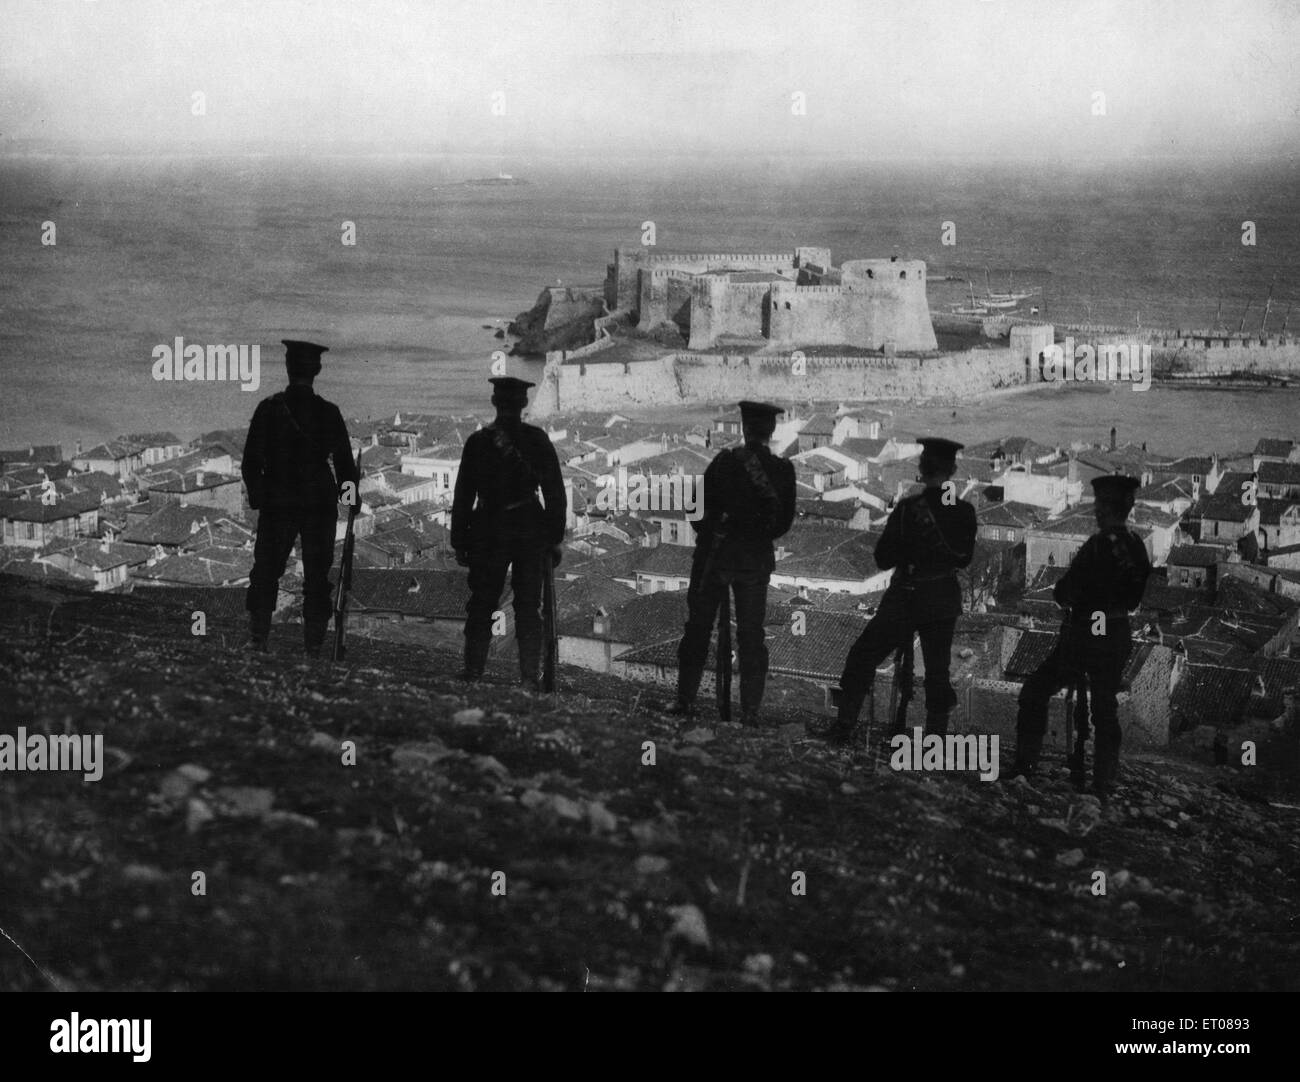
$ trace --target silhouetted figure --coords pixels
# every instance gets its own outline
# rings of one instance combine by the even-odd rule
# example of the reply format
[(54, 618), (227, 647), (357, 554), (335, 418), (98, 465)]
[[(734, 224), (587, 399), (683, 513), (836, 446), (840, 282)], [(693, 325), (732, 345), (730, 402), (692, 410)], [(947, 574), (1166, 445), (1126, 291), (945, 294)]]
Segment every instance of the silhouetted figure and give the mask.
[[(540, 690), (539, 673), (542, 644), (542, 621), (539, 612), (543, 582), (543, 553), (558, 566), (565, 529), (567, 501), (558, 457), (546, 431), (521, 421), (531, 383), (511, 377), (491, 378), (496, 418), (491, 424), (473, 433), (466, 441), (455, 486), (450, 539), (459, 564), (469, 567), (470, 599), (467, 603), (463, 679), (476, 680), (482, 676), (491, 641), (493, 617), (510, 571), (521, 680), (529, 690)], [(536, 498), (539, 488), (544, 505)]]
[(788, 532), (796, 512), (794, 464), (773, 454), (767, 446), (782, 408), (745, 400), (740, 405), (744, 446), (721, 450), (707, 468), (703, 478), (703, 515), (691, 523), (697, 535), (687, 599), (689, 616), (678, 648), (679, 670), (677, 700), (669, 712), (679, 716), (691, 716), (706, 662), (715, 619), (728, 590), (734, 594), (740, 681), (741, 724), (757, 726), (768, 666), (764, 629), (768, 583), (775, 564), (772, 541)]
[(968, 566), (973, 558), (977, 526), (973, 505), (957, 497), (951, 481), (961, 444), (933, 436), (919, 440), (923, 448), (918, 471), (925, 490), (898, 502), (874, 551), (879, 568), (895, 570), (879, 608), (849, 652), (842, 672), (837, 720), (826, 736), (834, 743), (849, 743), (854, 737), (863, 704), (872, 693), (877, 665), (901, 648), (911, 649), (913, 634), (919, 634), (925, 671), (926, 733), (946, 734), (948, 714), (958, 700), (949, 678), (951, 647), (956, 621), (962, 610), (962, 593), (956, 572)]
[(1015, 774), (1033, 774), (1040, 757), (1050, 699), (1079, 672), (1086, 674), (1094, 732), (1093, 787), (1098, 796), (1107, 799), (1117, 778), (1121, 732), (1117, 712), (1117, 696), (1131, 645), (1130, 612), (1140, 604), (1151, 565), (1143, 542), (1125, 525), (1140, 483), (1133, 478), (1110, 474), (1092, 479), (1098, 532), (1085, 542), (1054, 589), (1055, 600), (1067, 610), (1056, 649), (1024, 683), (1019, 699)]
[(296, 539), (300, 538), (304, 575), (303, 593), (304, 649), (309, 656), (318, 656), (327, 631), (332, 607), (328, 573), (334, 557), (337, 518), (342, 486), (351, 481), (352, 499), (358, 499), (359, 476), (346, 425), (337, 406), (315, 394), (313, 386), (326, 347), (303, 341), (285, 340), (288, 388), (261, 401), (255, 410), (244, 449), (241, 470), (250, 506), (259, 512), (253, 565), (246, 597), (253, 648), (266, 651), (281, 577)]

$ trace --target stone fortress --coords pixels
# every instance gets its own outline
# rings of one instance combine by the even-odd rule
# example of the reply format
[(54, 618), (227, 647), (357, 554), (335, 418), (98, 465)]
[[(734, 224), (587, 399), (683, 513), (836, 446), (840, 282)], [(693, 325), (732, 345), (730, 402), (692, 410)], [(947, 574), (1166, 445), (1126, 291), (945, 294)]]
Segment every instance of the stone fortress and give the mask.
[(862, 258), (834, 267), (828, 248), (797, 247), (792, 255), (698, 254), (660, 254), (643, 248), (619, 247), (607, 271), (604, 302), (612, 312), (627, 312), (643, 330), (665, 322), (677, 325), (691, 350), (708, 350), (724, 340), (761, 340), (777, 348), (832, 345), (893, 352), (920, 352), (938, 349), (927, 303), (924, 261)]
[[(534, 308), (516, 322), (535, 345), (521, 352), (546, 354), (529, 413), (536, 419), (572, 411), (715, 404), (748, 397), (786, 403), (830, 399), (853, 401), (936, 399), (950, 401), (1044, 381), (1043, 356), (1064, 331), (1101, 346), (1141, 341), (1151, 344), (1156, 380), (1256, 377), (1266, 373), (1287, 380), (1300, 379), (1300, 343), (1294, 333), (1264, 335), (1090, 326), (1061, 326), (1013, 315), (980, 321), (938, 313), (947, 338), (941, 349), (928, 303), (925, 261), (897, 258), (855, 259), (834, 267), (828, 247), (798, 247), (789, 254), (663, 253), (643, 247), (618, 247), (602, 286), (546, 287)], [(574, 348), (538, 347), (554, 334)]]

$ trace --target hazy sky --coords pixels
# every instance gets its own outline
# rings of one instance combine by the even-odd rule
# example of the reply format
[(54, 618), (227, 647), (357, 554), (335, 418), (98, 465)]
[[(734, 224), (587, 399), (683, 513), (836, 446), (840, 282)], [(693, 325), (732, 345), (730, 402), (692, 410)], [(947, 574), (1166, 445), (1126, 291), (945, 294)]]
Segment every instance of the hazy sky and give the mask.
[[(1296, 153), (1300, 143), (1300, 4), (1279, 0), (627, 0), (0, 0), (0, 141), (43, 139), (187, 149), (273, 142), (291, 147), (366, 144), (389, 150), (539, 151), (809, 152), (888, 157), (939, 154), (1024, 157), (1190, 155), (1206, 159)], [(1093, 115), (1095, 91), (1105, 94), (1105, 116)], [(792, 112), (795, 91), (805, 95), (806, 115)], [(205, 94), (204, 115), (193, 113), (195, 92)]]

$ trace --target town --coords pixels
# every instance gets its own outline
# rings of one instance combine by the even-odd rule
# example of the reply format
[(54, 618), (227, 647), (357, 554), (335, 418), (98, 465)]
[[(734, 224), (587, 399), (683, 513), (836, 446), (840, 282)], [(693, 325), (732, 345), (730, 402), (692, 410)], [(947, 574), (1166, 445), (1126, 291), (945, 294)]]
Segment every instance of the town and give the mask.
[[(953, 730), (1014, 736), (1019, 683), (1052, 651), (1060, 617), (1050, 589), (1093, 529), (1088, 481), (1118, 471), (1141, 480), (1131, 521), (1156, 567), (1134, 621), (1135, 641), (1118, 701), (1127, 747), (1164, 747), (1183, 740), (1204, 756), (1277, 729), (1296, 716), (1300, 671), (1300, 448), (1295, 438), (1259, 438), (1252, 449), (1173, 458), (1113, 431), (1096, 446), (1054, 447), (1020, 435), (967, 446), (958, 461), (958, 493), (976, 506), (979, 525), (977, 558), (961, 576), (965, 606), (954, 645), (953, 680), (960, 694)], [(234, 648), (245, 634), (244, 589), (251, 568), (256, 515), (247, 505), (239, 470), (245, 431), (221, 429), (186, 442), (168, 431), (127, 435), (93, 447), (32, 446), (0, 451), (0, 574), (90, 591), (145, 593), (203, 615), (207, 631)], [(671, 693), (698, 515), (693, 501), (610, 500), (609, 479), (617, 473), (620, 491), (689, 492), (718, 450), (741, 440), (737, 411), (720, 408), (708, 423), (649, 422), (614, 413), (550, 416), (543, 422), (559, 455), (569, 499), (568, 535), (557, 579), (559, 662)], [(826, 401), (795, 408), (778, 428), (771, 446), (795, 464), (799, 498), (797, 523), (778, 543), (766, 622), (770, 661), (768, 712), (786, 722), (829, 714), (843, 661), (890, 580), (873, 562), (874, 545), (895, 502), (915, 490), (919, 443), (893, 427), (889, 410)], [(449, 669), (461, 644), (468, 585), (448, 543), (450, 507), (464, 440), (483, 420), (400, 411), (380, 420), (349, 420), (363, 472), (349, 632), (445, 650)], [(300, 582), (290, 564), (274, 619), (279, 623), (301, 620)], [(492, 657), (513, 658), (513, 616), (508, 596), (501, 602), (506, 634), (495, 639)], [(1053, 708), (1048, 741), (1064, 739), (1065, 709)], [(878, 674), (879, 695), (892, 692), (892, 666)]]

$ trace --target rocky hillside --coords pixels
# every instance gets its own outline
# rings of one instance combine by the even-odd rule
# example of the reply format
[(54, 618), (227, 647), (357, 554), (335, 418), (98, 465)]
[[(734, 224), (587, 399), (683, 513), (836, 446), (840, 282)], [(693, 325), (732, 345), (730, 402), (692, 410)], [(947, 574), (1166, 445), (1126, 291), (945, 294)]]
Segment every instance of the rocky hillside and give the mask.
[[(454, 680), (455, 656), (357, 640), (345, 667), (301, 660), (293, 627), (278, 627), (272, 656), (247, 656), (228, 638), (192, 636), (189, 614), (150, 597), (91, 597), (8, 581), (0, 611), (1, 731), (102, 732), (108, 761), (102, 780), (35, 772), (0, 774), (0, 923), (11, 940), (0, 947), (0, 989), (154, 989), (1158, 989), (1295, 990), (1300, 966), (1294, 900), (1300, 893), (1300, 810), (1263, 774), (1155, 754), (1126, 759), (1119, 800), (1105, 811), (1070, 789), (1059, 772), (1035, 784), (892, 772), (865, 754), (833, 751), (809, 737), (798, 718), (755, 734), (708, 719), (683, 733), (654, 711), (662, 694), (576, 670), (563, 672), (560, 695), (532, 697), (512, 687), (504, 664), (487, 684), (466, 688)], [(1107, 873), (1106, 894), (1094, 894), (1095, 871)]]

